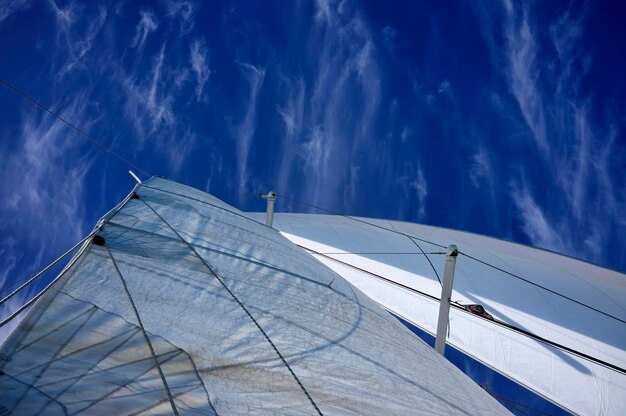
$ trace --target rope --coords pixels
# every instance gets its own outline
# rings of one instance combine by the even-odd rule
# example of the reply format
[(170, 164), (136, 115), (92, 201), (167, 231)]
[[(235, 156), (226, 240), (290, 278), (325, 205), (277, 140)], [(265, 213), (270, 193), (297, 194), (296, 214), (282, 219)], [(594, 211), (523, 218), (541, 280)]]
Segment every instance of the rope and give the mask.
[(566, 295), (564, 295), (546, 287), (511, 272), (505, 270), (497, 266), (491, 264), (467, 254), (461, 252), (459, 253), (463, 255), (482, 264), (486, 265), (504, 273), (518, 279), (556, 295), (582, 306), (601, 314), (618, 321), (626, 324), (626, 320), (620, 318), (598, 309), (594, 307), (581, 302)]
[[(58, 276), (33, 298), (28, 301), (0, 323), (0, 328), (2, 327), (12, 320), (17, 316), (25, 309), (42, 296), (52, 287), (78, 259), (86, 249), (87, 245), (85, 243), (81, 248), (75, 257), (71, 259), (69, 263), (65, 266)], [(65, 253), (58, 259), (27, 282), (0, 301), (0, 305), (13, 296), (22, 289), (36, 280), (65, 256), (79, 245), (86, 242), (89, 238), (99, 231), (104, 223), (100, 220), (97, 225), (90, 234)], [(105, 215), (111, 218), (124, 207), (137, 188), (137, 184), (130, 193), (115, 207)]]
[(100, 229), (96, 228), (89, 234), (69, 249), (47, 266), (34, 276), (28, 280), (12, 292), (0, 300), (0, 305), (4, 304), (7, 301), (26, 287), (38, 279), (50, 269), (60, 262), (64, 258), (96, 233)]
[[(242, 214), (236, 212), (228, 209), (224, 207), (217, 205), (211, 203), (194, 197), (163, 189), (159, 188), (153, 187), (144, 183), (141, 188), (145, 188), (168, 194), (191, 200), (212, 207), (226, 212), (244, 219), (257, 225), (259, 224), (259, 222)], [(169, 179), (163, 178), (167, 180)]]
[(323, 416), (321, 411), (309, 393), (279, 350), (269, 336), (245, 306), (231, 290), (213, 269), (195, 249), (195, 248), (182, 237), (179, 232), (172, 227), (162, 216), (143, 199), (139, 199), (164, 222), (178, 237), (199, 259), (210, 272), (214, 276), (250, 319), (268, 342), (274, 351), (288, 370), (302, 391), (316, 411), (318, 415)]
[[(459, 302), (453, 301), (451, 307), (478, 318), (503, 327), (518, 333), (532, 339), (576, 356), (585, 360), (622, 374), (626, 376), (626, 369), (602, 360), (538, 335), (503, 321), (495, 319), (489, 319), (466, 310)], [(440, 302), (439, 298), (406, 285), (397, 282), (393, 280), (369, 271), (354, 265), (316, 251), (310, 248), (296, 244), (298, 246), (310, 252), (341, 264), (401, 288), (438, 302)]]
[(170, 389), (155, 353), (153, 346), (147, 334), (135, 304), (127, 286), (126, 282), (110, 249), (106, 246), (105, 246), (113, 263), (115, 269), (120, 278), (135, 315), (144, 338), (147, 344), (166, 391), (168, 397), (173, 411), (176, 416), (180, 416), (173, 399)]
[[(442, 286), (442, 282), (438, 273), (432, 262), (428, 256), (427, 254), (421, 247), (413, 238), (409, 237), (409, 238), (419, 249), (427, 260), (435, 274), (436, 277), (440, 284)], [(444, 253), (439, 253), (442, 254), (446, 254)]]
[(53, 116), (86, 138), (99, 147), (112, 155), (124, 163), (140, 172), (147, 177), (152, 176), (135, 164), (114, 151), (113, 149), (107, 146), (86, 132), (70, 122), (55, 112), (54, 112), (5, 80), (0, 79), (0, 83), (27, 100), (44, 111)]
[[(46, 293), (73, 265), (77, 261), (88, 246), (86, 243), (80, 250), (74, 258), (67, 264), (57, 277), (52, 280), (48, 285), (35, 296), (21, 306), (8, 317), (1, 322), (0, 323), (0, 328), (1, 328), (12, 320), (33, 303)], [(98, 226), (95, 231), (99, 230)]]
[[(411, 236), (407, 235), (407, 236), (412, 243), (417, 246), (417, 247), (421, 252), (424, 256), (430, 265), (435, 275), (441, 286), (443, 286), (442, 282), (438, 273), (432, 262), (425, 252), (421, 247)], [(391, 225), (394, 230), (395, 230), (395, 228), (392, 223)], [(446, 253), (441, 253), (444, 254)]]
[(408, 237), (423, 242), (442, 248), (447, 248), (446, 246), (411, 235), (392, 229), (376, 224), (351, 216), (335, 211), (324, 208), (302, 201), (289, 197), (277, 194), (276, 193), (276, 197), (284, 199), (311, 207), (335, 215), (347, 218), (351, 220), (371, 226), (380, 229)]
[(419, 244), (414, 240), (425, 242), (445, 249), (445, 246), (436, 243), (403, 233), (399, 231), (385, 227), (375, 224), (350, 216), (334, 211), (327, 209), (315, 206), (311, 204), (298, 200), (277, 194), (276, 197), (278, 197), (315, 208), (336, 215), (347, 218), (351, 220), (371, 226), (398, 234), (403, 235), (410, 239), (412, 243), (416, 245), (418, 249), (422, 252), (426, 258), (435, 274), (435, 275), (441, 286), (442, 282), (438, 273), (431, 261)]
[[(615, 320), (626, 324), (626, 320), (620, 318), (577, 300), (548, 288), (516, 274), (505, 270), (488, 262), (479, 259), (463, 252), (458, 253), (471, 259), (479, 262), (487, 266), (539, 288), (589, 309)], [(399, 231), (368, 222), (339, 212), (319, 207), (309, 203), (277, 194), (276, 196), (284, 199), (305, 205), (317, 209), (361, 223), (377, 228), (401, 235), (404, 235), (413, 241), (413, 239), (431, 244), (445, 249), (446, 247), (437, 243), (416, 237)], [(430, 261), (426, 255), (426, 258)]]
[(422, 254), (429, 255), (443, 255), (447, 253), (442, 252), (424, 252), (420, 253), (416, 252), (322, 252), (319, 254), (336, 255), (418, 255)]

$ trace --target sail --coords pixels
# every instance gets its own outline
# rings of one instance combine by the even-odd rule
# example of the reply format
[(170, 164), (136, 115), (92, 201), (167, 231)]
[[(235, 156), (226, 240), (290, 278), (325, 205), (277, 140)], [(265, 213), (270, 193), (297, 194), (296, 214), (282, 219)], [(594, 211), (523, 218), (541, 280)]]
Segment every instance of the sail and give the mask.
[[(331, 215), (299, 214), (275, 214), (274, 224), (283, 234), (403, 320), (409, 326), (428, 337), (435, 333), (443, 273), (445, 247), (456, 244), (461, 253), (457, 259), (452, 298), (455, 307), (451, 310), (448, 340), (450, 357), (478, 382), (491, 390), (506, 382), (508, 386), (496, 393), (514, 410), (521, 403), (519, 414), (563, 414), (608, 415), (626, 414), (626, 275), (558, 254), (474, 234), (405, 222)], [(462, 306), (480, 304), (493, 319), (469, 313)], [(264, 214), (249, 214), (262, 221)]]
[(16, 414), (207, 414), (375, 414), (488, 415), (508, 413), (501, 405), (408, 330), (388, 312), (273, 229), (250, 219), (234, 208), (201, 191), (158, 177), (145, 182), (113, 213), (104, 218), (102, 228), (59, 279), (32, 308), (0, 348), (0, 411)]

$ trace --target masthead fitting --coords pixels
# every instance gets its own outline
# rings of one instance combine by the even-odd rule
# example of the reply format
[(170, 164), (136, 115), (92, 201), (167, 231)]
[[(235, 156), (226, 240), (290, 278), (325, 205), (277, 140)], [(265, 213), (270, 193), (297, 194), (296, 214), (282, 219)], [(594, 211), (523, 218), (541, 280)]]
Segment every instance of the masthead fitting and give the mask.
[(456, 245), (452, 244), (450, 245), (449, 245), (447, 249), (446, 256), (450, 256), (455, 257), (458, 255), (458, 249)]
[(131, 176), (135, 179), (137, 183), (141, 185), (142, 183), (142, 182), (136, 174), (130, 170), (128, 171)]

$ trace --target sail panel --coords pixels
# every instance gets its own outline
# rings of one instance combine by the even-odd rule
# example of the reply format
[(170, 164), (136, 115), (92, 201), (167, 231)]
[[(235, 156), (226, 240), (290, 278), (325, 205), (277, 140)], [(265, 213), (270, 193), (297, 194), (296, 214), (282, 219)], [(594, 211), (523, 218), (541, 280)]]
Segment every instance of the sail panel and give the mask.
[(245, 217), (242, 213), (205, 193), (164, 179), (154, 178), (137, 189), (138, 199), (132, 199), (106, 222), (99, 235), (104, 238), (104, 245), (91, 244), (69, 271), (32, 309), (1, 348), (0, 405), (14, 412), (62, 414), (235, 414), (507, 414), (499, 404), (372, 300), (271, 228)]
[[(626, 367), (626, 338), (624, 334), (626, 315), (626, 275), (557, 254), (478, 235), (405, 222), (363, 218), (353, 219), (341, 216), (305, 214), (275, 214), (274, 226), (293, 242), (310, 250), (313, 256), (398, 316), (429, 333), (435, 334), (441, 289), (437, 276), (443, 278), (444, 252), (449, 243), (457, 245), (462, 254), (457, 259), (452, 299), (462, 305), (480, 304), (496, 319), (622, 368)], [(582, 414), (626, 414), (626, 375), (457, 309), (451, 309), (448, 344), (571, 412)], [(249, 213), (249, 217), (262, 221), (265, 213)]]

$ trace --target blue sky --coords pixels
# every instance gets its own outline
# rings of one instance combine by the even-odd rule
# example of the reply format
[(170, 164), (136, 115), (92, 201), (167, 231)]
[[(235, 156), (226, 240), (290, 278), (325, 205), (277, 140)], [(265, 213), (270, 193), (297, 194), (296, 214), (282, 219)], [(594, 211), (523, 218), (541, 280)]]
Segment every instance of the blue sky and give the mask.
[[(399, 219), (464, 230), (545, 248), (626, 272), (626, 111), (626, 37), (621, 6), (610, 2), (406, 1), (266, 1), (80, 2), (5, 0), (0, 2), (0, 77), (42, 102), (146, 170), (203, 189), (244, 210), (264, 210), (264, 202), (254, 196), (270, 189), (316, 205), (353, 215)], [(34, 273), (89, 232), (99, 217), (125, 196), (134, 184), (124, 164), (4, 87), (0, 88), (0, 283), (5, 287)], [(308, 211), (307, 207), (278, 200), (278, 211)]]

